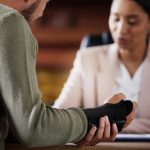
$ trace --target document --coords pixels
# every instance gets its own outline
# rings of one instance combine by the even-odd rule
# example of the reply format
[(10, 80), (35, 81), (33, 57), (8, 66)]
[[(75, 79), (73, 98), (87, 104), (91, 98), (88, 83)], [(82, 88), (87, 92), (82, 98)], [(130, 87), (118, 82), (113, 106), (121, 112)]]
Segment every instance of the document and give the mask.
[(150, 142), (150, 134), (118, 134), (116, 138), (116, 141), (120, 142), (118, 141), (123, 142), (121, 141), (130, 142), (135, 142), (139, 141), (146, 142)]

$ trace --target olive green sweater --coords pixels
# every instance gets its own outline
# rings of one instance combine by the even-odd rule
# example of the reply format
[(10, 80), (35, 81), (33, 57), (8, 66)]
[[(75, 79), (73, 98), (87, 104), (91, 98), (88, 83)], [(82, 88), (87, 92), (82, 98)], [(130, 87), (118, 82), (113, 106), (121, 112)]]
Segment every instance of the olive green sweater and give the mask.
[(82, 110), (75, 108), (71, 108), (67, 110), (59, 110), (45, 105), (42, 101), (42, 95), (38, 87), (35, 67), (36, 65), (37, 43), (33, 35), (27, 22), (22, 15), (18, 12), (10, 8), (0, 4), (0, 150), (4, 150), (4, 139), (7, 132), (8, 126), (6, 121), (8, 120), (9, 126), (12, 130), (15, 137), (23, 144), (30, 147), (50, 146), (64, 144), (68, 142), (75, 142), (83, 138), (87, 131), (87, 120), (85, 115)]

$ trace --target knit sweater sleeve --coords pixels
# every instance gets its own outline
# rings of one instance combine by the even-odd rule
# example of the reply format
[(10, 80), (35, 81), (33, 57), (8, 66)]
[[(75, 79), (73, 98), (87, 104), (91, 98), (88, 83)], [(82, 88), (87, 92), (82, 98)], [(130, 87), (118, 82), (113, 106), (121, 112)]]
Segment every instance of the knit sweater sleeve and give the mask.
[(75, 142), (83, 138), (87, 131), (87, 120), (82, 110), (75, 108), (71, 108), (66, 110), (62, 109), (55, 109), (45, 105), (42, 101), (42, 95), (38, 87), (36, 75), (35, 65), (36, 53), (36, 43), (31, 32), (27, 23), (23, 17), (18, 13), (9, 13), (0, 19), (0, 83), (0, 90), (2, 98), (2, 102), (8, 115), (10, 127), (11, 127), (14, 135), (20, 142), (26, 145), (31, 147), (36, 146), (48, 146), (55, 145), (64, 144), (68, 142)]

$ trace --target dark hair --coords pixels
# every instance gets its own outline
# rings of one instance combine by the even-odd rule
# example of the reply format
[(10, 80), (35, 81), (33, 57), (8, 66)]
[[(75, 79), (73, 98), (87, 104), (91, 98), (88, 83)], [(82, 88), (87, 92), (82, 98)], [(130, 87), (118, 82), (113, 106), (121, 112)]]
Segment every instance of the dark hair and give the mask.
[(139, 4), (148, 15), (150, 18), (150, 0), (134, 0), (135, 2)]

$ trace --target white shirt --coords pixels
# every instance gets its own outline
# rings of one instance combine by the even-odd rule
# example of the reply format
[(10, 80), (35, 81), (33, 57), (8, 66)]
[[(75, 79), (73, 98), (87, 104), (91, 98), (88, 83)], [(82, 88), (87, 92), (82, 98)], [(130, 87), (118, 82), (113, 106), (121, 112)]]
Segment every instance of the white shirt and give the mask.
[(115, 91), (113, 92), (117, 93), (115, 92), (120, 92), (124, 93), (127, 97), (125, 98), (133, 101), (138, 101), (138, 98), (140, 91), (141, 80), (142, 76), (144, 63), (145, 61), (139, 66), (139, 67), (135, 73), (133, 77), (132, 78), (124, 64), (121, 62), (118, 63), (118, 68), (116, 77), (115, 82)]

